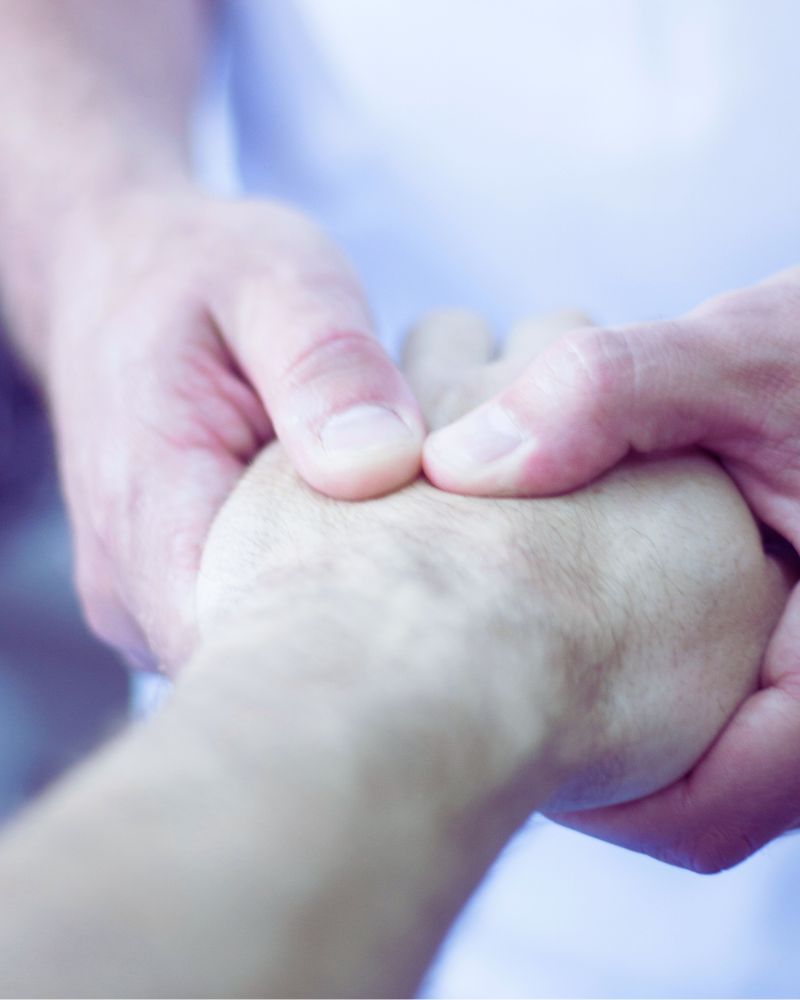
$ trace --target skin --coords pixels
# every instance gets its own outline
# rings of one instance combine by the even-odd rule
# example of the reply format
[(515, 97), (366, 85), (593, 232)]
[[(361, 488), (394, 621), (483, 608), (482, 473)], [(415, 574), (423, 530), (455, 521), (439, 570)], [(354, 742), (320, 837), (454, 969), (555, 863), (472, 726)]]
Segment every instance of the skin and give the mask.
[[(43, 801), (0, 840), (0, 991), (9, 995), (409, 995), (448, 925), (503, 843), (532, 809), (557, 804), (586, 807), (627, 798), (671, 780), (705, 747), (754, 682), (759, 657), (788, 590), (782, 569), (764, 553), (750, 513), (718, 466), (697, 454), (628, 464), (581, 494), (542, 502), (451, 497), (420, 481), (395, 494), (356, 505), (324, 498), (300, 481), (278, 445), (270, 445), (255, 461), (215, 520), (204, 554), (198, 599), (202, 644), (161, 715), (125, 735)], [(443, 401), (427, 413), (434, 424), (452, 410), (455, 387), (464, 403), (491, 390), (495, 367), (472, 367), (464, 384), (441, 391), (440, 361), (455, 352), (450, 332), (412, 339), (408, 369), (422, 396)], [(480, 354), (481, 331), (474, 326), (465, 343)]]
[[(759, 519), (796, 547), (800, 547), (800, 364), (797, 360), (797, 339), (800, 328), (800, 269), (793, 268), (757, 285), (714, 298), (674, 321), (605, 329), (578, 323), (548, 346), (541, 340), (537, 355), (488, 401), (426, 440), (424, 471), (441, 488), (474, 495), (550, 495), (581, 487), (631, 453), (652, 454), (693, 444), (717, 456)], [(566, 822), (603, 838), (700, 872), (714, 872), (734, 865), (777, 836), (800, 825), (800, 591), (795, 589), (764, 657), (759, 688), (744, 704), (716, 743), (692, 773), (671, 788), (640, 803), (587, 816), (560, 817)]]
[(370, 497), (403, 485), (418, 473), (424, 428), (415, 397), (375, 339), (364, 294), (347, 261), (314, 222), (280, 202), (215, 200), (193, 186), (188, 155), (187, 124), (199, 72), (210, 38), (215, 7), (191, 0), (129, 2), (124, 0), (1, 0), (0, 13), (0, 293), (9, 331), (40, 380), (52, 411), (63, 483), (73, 529), (79, 592), (92, 629), (136, 664), (175, 672), (196, 642), (193, 590), (204, 537), (222, 501), (258, 449), (277, 434), (297, 471), (317, 489), (342, 498)]
[[(54, 417), (62, 476), (74, 531), (78, 586), (91, 627), (135, 663), (175, 672), (197, 641), (193, 591), (203, 540), (222, 500), (258, 449), (276, 432), (306, 481), (332, 496), (357, 498), (386, 492), (414, 478), (424, 427), (410, 390), (373, 339), (365, 298), (346, 262), (313, 223), (281, 204), (216, 202), (192, 187), (185, 126), (209, 32), (209, 7), (199, 2), (49, 0), (4, 0), (0, 6), (0, 290), (9, 329), (42, 382)], [(426, 442), (425, 470), (443, 488), (474, 494), (551, 495), (586, 483), (632, 450), (646, 453), (694, 443), (718, 455), (759, 517), (797, 546), (798, 448), (796, 429), (798, 371), (793, 363), (800, 279), (796, 270), (711, 302), (674, 322), (572, 333), (473, 418)], [(599, 814), (580, 823), (599, 835), (704, 872), (730, 866), (800, 820), (800, 598), (794, 595), (763, 664), (762, 685), (699, 768), (671, 792), (634, 808)]]

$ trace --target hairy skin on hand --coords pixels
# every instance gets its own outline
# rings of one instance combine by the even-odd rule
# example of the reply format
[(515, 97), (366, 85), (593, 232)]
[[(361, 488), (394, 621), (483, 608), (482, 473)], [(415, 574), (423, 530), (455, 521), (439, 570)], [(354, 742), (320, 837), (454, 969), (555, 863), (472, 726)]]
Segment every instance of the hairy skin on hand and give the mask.
[(765, 638), (786, 594), (780, 571), (764, 554), (749, 513), (716, 465), (692, 455), (624, 468), (579, 496), (552, 501), (494, 501), (447, 496), (420, 482), (392, 496), (355, 505), (326, 499), (301, 483), (277, 446), (269, 447), (239, 484), (214, 524), (204, 557), (198, 606), (203, 645), (160, 716), (117, 742), (19, 821), (0, 843), (0, 989), (13, 995), (407, 995), (413, 990), (450, 922), (503, 844), (531, 810), (554, 804), (584, 805), (619, 800), (669, 780), (700, 752), (752, 684)]
[[(428, 437), (424, 463), (427, 474), (440, 487), (478, 495), (547, 495), (583, 486), (631, 452), (653, 454), (678, 447), (699, 446), (718, 457), (758, 518), (800, 549), (800, 364), (796, 347), (800, 328), (800, 268), (794, 266), (760, 283), (716, 296), (677, 319), (595, 329), (584, 317), (538, 341), (537, 349), (484, 396), (473, 413), (458, 413), (454, 424)], [(800, 588), (795, 588), (764, 656), (759, 689), (743, 705), (709, 753), (683, 782), (635, 806), (559, 818), (582, 830), (692, 870), (713, 873), (736, 864), (776, 837), (800, 825)]]
[[(524, 655), (524, 637), (532, 633), (556, 635), (569, 651), (572, 669), (548, 680), (548, 696), (570, 705), (572, 726), (565, 726), (579, 746), (564, 752), (581, 760), (581, 767), (562, 786), (550, 807), (580, 808), (638, 797), (679, 777), (703, 752), (742, 698), (754, 687), (756, 667), (786, 588), (782, 570), (763, 554), (757, 527), (717, 465), (692, 454), (658, 462), (633, 461), (578, 496), (536, 501), (478, 500), (441, 493), (422, 481), (381, 500), (347, 505), (318, 496), (296, 478), (278, 448), (270, 448), (254, 463), (216, 521), (205, 552), (198, 593), (198, 616), (207, 637), (238, 621), (250, 604), (257, 618), (260, 605), (285, 582), (308, 576), (319, 588), (319, 611), (324, 615), (324, 591), (328, 573), (349, 574), (368, 591), (384, 586), (386, 603), (423, 590), (432, 607), (429, 615), (397, 615), (398, 620), (425, 620), (428, 635), (437, 633), (434, 593), (449, 607), (458, 606), (468, 649), (476, 650), (491, 665), (494, 646)], [(743, 579), (758, 581), (754, 590), (740, 585)], [(416, 640), (407, 639), (408, 656), (412, 656)]]

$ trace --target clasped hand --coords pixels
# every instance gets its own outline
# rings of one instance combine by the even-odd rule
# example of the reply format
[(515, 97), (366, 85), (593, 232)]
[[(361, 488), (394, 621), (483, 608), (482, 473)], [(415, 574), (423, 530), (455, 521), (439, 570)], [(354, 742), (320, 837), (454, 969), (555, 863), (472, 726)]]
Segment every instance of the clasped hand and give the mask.
[[(488, 740), (530, 778), (529, 808), (587, 808), (639, 798), (678, 779), (707, 748), (734, 709), (753, 688), (757, 663), (787, 594), (783, 569), (763, 552), (757, 528), (735, 489), (714, 463), (698, 454), (679, 454), (657, 461), (633, 459), (580, 493), (546, 500), (490, 500), (445, 493), (420, 480), (390, 495), (354, 504), (325, 498), (297, 478), (280, 446), (272, 443), (256, 459), (216, 518), (205, 549), (198, 590), (198, 625), (210, 646), (270, 618), (274, 592), (289, 590), (324, 620), (329, 606), (357, 621), (364, 648), (380, 647), (386, 686), (407, 685), (410, 712), (440, 718), (443, 729), (457, 728), (448, 706), (463, 707), (455, 718), (494, 719)], [(414, 331), (407, 347), (406, 371), (430, 426), (436, 427), (488, 396), (564, 318), (527, 324), (517, 330), (501, 360), (489, 363), (491, 340), (485, 327), (465, 313), (434, 315)], [(322, 658), (335, 689), (358, 668), (348, 662), (351, 637), (343, 636), (341, 656), (328, 652)], [(461, 745), (474, 745), (476, 724)], [(275, 685), (293, 682), (276, 674)]]

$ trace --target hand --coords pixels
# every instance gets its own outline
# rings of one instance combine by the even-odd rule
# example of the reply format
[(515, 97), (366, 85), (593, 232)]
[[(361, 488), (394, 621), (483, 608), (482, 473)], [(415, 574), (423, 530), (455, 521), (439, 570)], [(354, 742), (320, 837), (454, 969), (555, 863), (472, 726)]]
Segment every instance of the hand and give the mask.
[(371, 496), (398, 487), (418, 474), (423, 427), (413, 396), (372, 335), (371, 322), (359, 285), (345, 261), (313, 223), (286, 207), (266, 202), (227, 202), (175, 192), (111, 200), (103, 210), (86, 211), (62, 243), (46, 379), (52, 403), (61, 470), (74, 533), (78, 587), (93, 630), (134, 661), (175, 671), (194, 643), (194, 584), (203, 541), (216, 511), (253, 455), (276, 433), (297, 471), (316, 489), (345, 499)]
[[(351, 589), (382, 609), (362, 614), (365, 646), (376, 633), (404, 652), (404, 672), (414, 671), (415, 659), (435, 641), (438, 658), (453, 671), (447, 687), (468, 692), (490, 662), (492, 678), (505, 676), (507, 722), (532, 707), (545, 707), (550, 733), (549, 760), (558, 762), (550, 791), (550, 806), (583, 807), (633, 798), (671, 782), (690, 768), (752, 686), (763, 648), (787, 593), (780, 568), (763, 554), (753, 519), (722, 472), (706, 458), (683, 455), (655, 462), (632, 461), (580, 494), (543, 501), (491, 501), (447, 495), (420, 481), (391, 496), (358, 504), (340, 504), (313, 493), (295, 476), (278, 447), (270, 446), (259, 456), (222, 509), (209, 536), (199, 580), (198, 608), (201, 633), (209, 639), (271, 618), (268, 595), (303, 585), (322, 622), (335, 592)], [(530, 325), (513, 338), (502, 361), (486, 365), (491, 339), (479, 323), (465, 314), (444, 314), (422, 324), (409, 344), (406, 368), (429, 424), (434, 427), (485, 397), (519, 364), (518, 356), (538, 328)], [(501, 713), (496, 739), (503, 738)]]
[[(800, 269), (792, 269), (754, 287), (713, 299), (676, 321), (609, 329), (576, 328), (537, 355), (519, 377), (489, 402), (427, 441), (424, 462), (427, 474), (439, 487), (474, 494), (533, 495), (557, 493), (582, 486), (631, 452), (648, 453), (694, 444), (718, 456), (759, 519), (800, 548), (800, 362), (796, 346), (800, 321)], [(561, 819), (593, 834), (695, 870), (713, 872), (735, 864), (800, 821), (800, 590), (795, 588), (764, 659), (760, 689), (742, 707), (711, 750), (687, 778), (658, 796), (623, 808)]]
[[(279, 445), (272, 444), (254, 461), (219, 513), (205, 547), (198, 599), (203, 642), (162, 713), (111, 746), (28, 814), (0, 843), (0, 991), (9, 995), (284, 995), (411, 996), (446, 928), (509, 836), (534, 807), (598, 805), (641, 794), (675, 778), (700, 753), (753, 682), (764, 645), (787, 591), (740, 496), (716, 464), (696, 455), (632, 461), (581, 493), (553, 500), (499, 501), (446, 495), (421, 481), (391, 495), (357, 504), (337, 502), (312, 491), (297, 478)], [(485, 393), (506, 363), (464, 371), (463, 385), (447, 387), (454, 342), (485, 350), (479, 327), (439, 323), (411, 343), (409, 371), (433, 423)]]

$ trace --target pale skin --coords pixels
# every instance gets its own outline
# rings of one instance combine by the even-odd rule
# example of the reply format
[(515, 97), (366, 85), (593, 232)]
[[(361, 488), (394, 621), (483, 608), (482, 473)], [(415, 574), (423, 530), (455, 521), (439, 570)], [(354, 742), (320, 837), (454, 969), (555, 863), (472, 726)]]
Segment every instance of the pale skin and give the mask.
[[(503, 843), (531, 810), (547, 806), (587, 807), (637, 796), (675, 779), (707, 746), (754, 683), (761, 654), (788, 590), (785, 573), (762, 549), (758, 530), (736, 491), (715, 463), (696, 455), (629, 464), (581, 494), (542, 502), (452, 497), (421, 481), (396, 494), (357, 505), (327, 499), (302, 484), (277, 444), (260, 454), (217, 517), (205, 550), (197, 600), (203, 643), (160, 716), (122, 737), (16, 822), (0, 843), (0, 991), (7, 995), (405, 995), (412, 991), (453, 916)], [(467, 381), (442, 393), (441, 359), (483, 349), (479, 327), (450, 320), (430, 322), (412, 345), (409, 371), (433, 424), (453, 413), (455, 389), (463, 406), (493, 390), (493, 369), (473, 364)]]
[[(312, 220), (278, 202), (211, 199), (193, 184), (187, 150), (187, 122), (201, 62), (207, 52), (215, 7), (197, 0), (106, 0), (2, 0), (0, 7), (0, 292), (9, 330), (42, 383), (51, 406), (66, 497), (73, 529), (79, 590), (91, 627), (135, 663), (175, 671), (193, 648), (197, 633), (191, 600), (203, 541), (216, 511), (253, 455), (277, 432), (297, 471), (314, 487), (334, 496), (357, 498), (387, 492), (417, 476), (425, 427), (412, 393), (375, 338), (364, 294), (346, 259)], [(166, 557), (173, 570), (167, 577), (160, 570)]]
[[(800, 546), (800, 268), (793, 268), (757, 285), (710, 300), (677, 320), (609, 329), (595, 328), (578, 316), (538, 342), (541, 350), (482, 406), (426, 440), (424, 465), (428, 475), (439, 487), (476, 495), (543, 495), (580, 487), (629, 453), (656, 454), (672, 448), (697, 445), (718, 456), (756, 515), (796, 547)], [(800, 825), (800, 591), (795, 589), (764, 657), (758, 690), (743, 704), (709, 754), (681, 782), (646, 801), (589, 815), (560, 817), (566, 823), (619, 844), (701, 872), (714, 872), (738, 863), (773, 838)], [(476, 440), (477, 457), (469, 452)]]
[[(348, 265), (313, 221), (278, 203), (210, 200), (192, 184), (187, 157), (187, 118), (213, 23), (214, 5), (194, 0), (103, 0), (2, 0), (0, 7), (0, 292), (9, 330), (38, 376), (50, 401), (74, 538), (79, 590), (91, 627), (133, 662), (176, 672), (198, 640), (193, 597), (202, 544), (219, 506), (253, 456), (276, 432), (296, 470), (318, 490), (343, 499), (372, 496), (397, 488), (418, 474), (425, 428), (415, 396), (374, 339), (364, 294)], [(440, 488), (476, 495), (545, 495), (579, 487), (632, 451), (647, 453), (692, 444), (718, 455), (757, 515), (797, 546), (800, 478), (798, 331), (800, 274), (796, 268), (759, 285), (715, 299), (675, 321), (571, 332), (467, 422), (427, 439), (424, 471)], [(746, 703), (712, 752), (684, 783), (644, 804), (580, 819), (583, 828), (672, 862), (709, 872), (734, 863), (800, 821), (800, 598), (794, 593), (763, 664), (760, 690)]]

